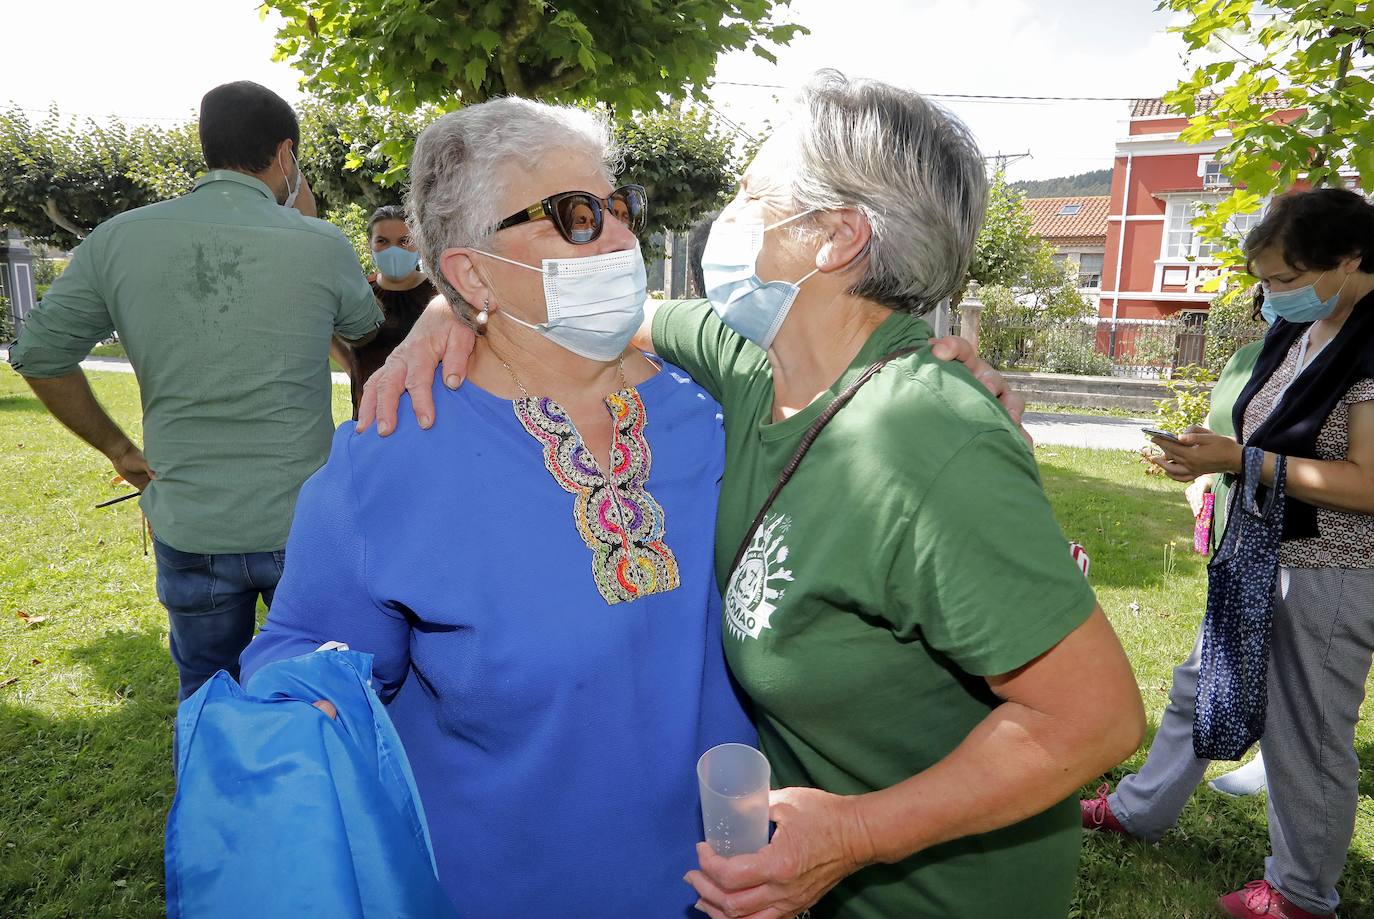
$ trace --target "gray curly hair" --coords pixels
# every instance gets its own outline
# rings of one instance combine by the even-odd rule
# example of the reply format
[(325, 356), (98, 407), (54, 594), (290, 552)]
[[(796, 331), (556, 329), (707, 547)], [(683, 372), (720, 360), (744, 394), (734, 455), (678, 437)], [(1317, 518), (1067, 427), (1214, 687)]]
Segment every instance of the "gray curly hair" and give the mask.
[(970, 132), (956, 117), (919, 94), (872, 80), (850, 80), (835, 70), (822, 70), (803, 88), (792, 126), (793, 160), (792, 192), (799, 210), (853, 207), (864, 213), (873, 229), (865, 271), (850, 292), (891, 308), (921, 315), (962, 288), (986, 209), (987, 181), (983, 158)]
[(511, 162), (531, 172), (539, 169), (552, 155), (587, 155), (600, 164), (608, 181), (613, 178), (620, 159), (604, 112), (569, 106), (555, 106), (509, 96), (469, 106), (440, 117), (419, 134), (410, 166), (411, 184), (406, 203), (408, 223), (432, 279), (464, 321), (470, 321), (471, 307), (442, 275), (440, 256), (451, 247), (485, 247), (503, 216), (504, 170)]

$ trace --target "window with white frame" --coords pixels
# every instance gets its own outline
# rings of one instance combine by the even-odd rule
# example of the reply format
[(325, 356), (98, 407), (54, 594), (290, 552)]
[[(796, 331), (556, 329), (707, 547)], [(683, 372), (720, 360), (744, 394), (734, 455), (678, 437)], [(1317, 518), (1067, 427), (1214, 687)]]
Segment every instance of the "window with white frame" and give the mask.
[[(1171, 197), (1166, 206), (1166, 235), (1164, 253), (1164, 259), (1188, 259), (1209, 260), (1222, 248), (1218, 244), (1202, 240), (1194, 230), (1193, 222), (1201, 213), (1200, 202)], [(1259, 209), (1253, 213), (1233, 215), (1228, 224), (1228, 232), (1242, 240), (1262, 218), (1268, 203), (1267, 198)]]
[(1096, 289), (1100, 287), (1104, 258), (1103, 253), (1082, 253), (1079, 258), (1079, 288)]
[(1214, 244), (1204, 242), (1196, 233), (1193, 226), (1193, 221), (1201, 213), (1197, 202), (1179, 198), (1170, 198), (1166, 207), (1166, 233), (1164, 257), (1168, 259), (1185, 259), (1189, 258), (1204, 259), (1210, 258), (1217, 248)]
[(1229, 222), (1229, 231), (1242, 240), (1262, 219), (1267, 208), (1268, 200), (1267, 198), (1258, 211), (1251, 213), (1234, 215)]
[(1224, 173), (1222, 165), (1219, 161), (1208, 159), (1203, 164), (1201, 176), (1204, 188), (1217, 188), (1230, 187), (1231, 183), (1229, 179)]

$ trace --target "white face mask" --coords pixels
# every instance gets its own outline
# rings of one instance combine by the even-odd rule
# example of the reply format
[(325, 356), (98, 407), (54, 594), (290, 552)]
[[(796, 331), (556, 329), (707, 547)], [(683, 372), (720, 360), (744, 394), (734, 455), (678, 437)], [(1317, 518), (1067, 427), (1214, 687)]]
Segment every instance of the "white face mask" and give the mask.
[(284, 180), (286, 181), (287, 195), (286, 199), (282, 206), (290, 208), (294, 206), (301, 188), (302, 180), (302, 174), (293, 152), (288, 151), (291, 155), (297, 179), (294, 190), (291, 186), (291, 183), (284, 170), (280, 165), (280, 160), (278, 163), (283, 175)]
[(609, 361), (620, 357), (643, 321), (647, 289), (647, 276), (641, 250), (636, 248), (581, 258), (544, 259), (540, 268), (480, 250), (472, 250), (495, 259), (542, 273), (548, 321), (536, 324), (529, 323), (504, 310), (500, 313), (512, 321), (535, 331), (569, 351), (592, 360)]
[(762, 248), (764, 233), (814, 212), (810, 209), (767, 226), (759, 220), (721, 222), (719, 218), (712, 226), (702, 257), (702, 266), (706, 293), (713, 309), (727, 327), (766, 350), (771, 346), (804, 282), (820, 269), (814, 269), (794, 283), (783, 281), (764, 282), (756, 275), (756, 262)]

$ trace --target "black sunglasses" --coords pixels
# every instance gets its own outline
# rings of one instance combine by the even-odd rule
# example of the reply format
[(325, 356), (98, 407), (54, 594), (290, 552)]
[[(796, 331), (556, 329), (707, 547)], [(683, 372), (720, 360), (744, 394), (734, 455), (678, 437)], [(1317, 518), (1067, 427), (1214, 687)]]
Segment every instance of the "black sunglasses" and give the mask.
[(498, 231), (539, 219), (550, 219), (565, 240), (576, 245), (594, 242), (601, 234), (604, 224), (604, 215), (608, 211), (637, 235), (644, 230), (647, 214), (647, 196), (643, 186), (630, 184), (616, 188), (604, 200), (586, 191), (569, 191), (552, 195), (522, 211), (505, 218), (496, 226)]

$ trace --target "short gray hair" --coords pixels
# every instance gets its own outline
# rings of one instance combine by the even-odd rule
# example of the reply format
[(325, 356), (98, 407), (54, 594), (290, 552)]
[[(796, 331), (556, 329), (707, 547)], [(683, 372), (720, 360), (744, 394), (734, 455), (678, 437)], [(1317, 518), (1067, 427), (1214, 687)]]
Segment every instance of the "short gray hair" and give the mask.
[(551, 154), (584, 154), (600, 164), (609, 182), (620, 160), (604, 112), (569, 106), (555, 106), (508, 96), (469, 106), (437, 118), (418, 136), (410, 168), (411, 183), (406, 205), (409, 225), (431, 279), (463, 318), (467, 318), (462, 297), (442, 276), (439, 257), (449, 247), (484, 247), (503, 218), (504, 168), (511, 162), (532, 172), (542, 167)]
[(962, 289), (986, 209), (987, 181), (983, 158), (970, 132), (956, 117), (917, 93), (874, 81), (848, 79), (835, 70), (818, 71), (801, 94), (796, 122), (792, 192), (800, 210), (854, 207), (866, 216), (872, 228), (867, 267), (850, 292), (893, 309), (921, 314)]

